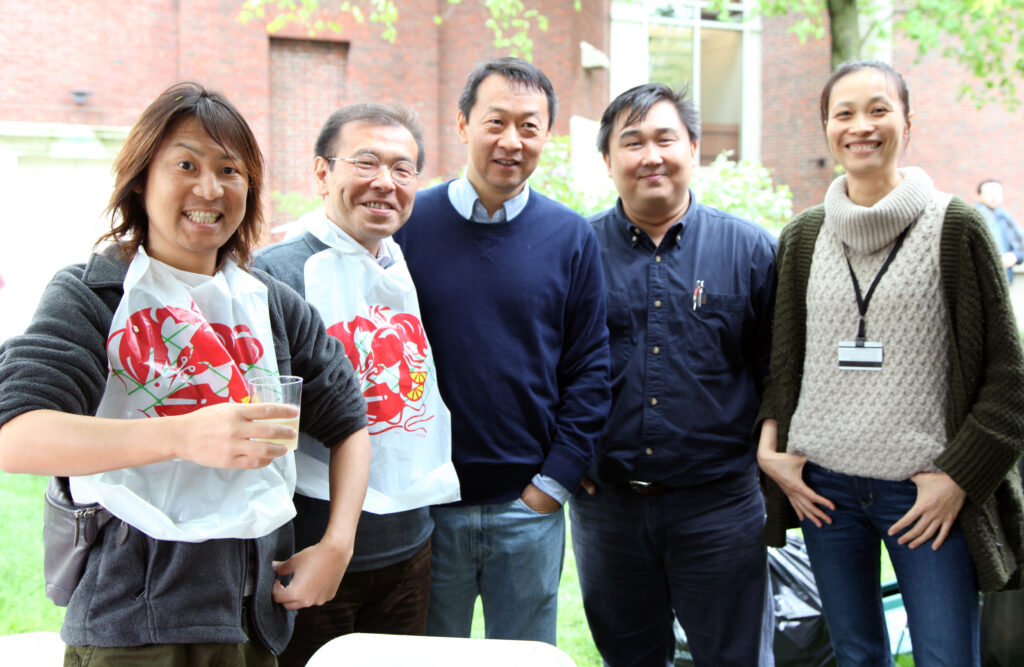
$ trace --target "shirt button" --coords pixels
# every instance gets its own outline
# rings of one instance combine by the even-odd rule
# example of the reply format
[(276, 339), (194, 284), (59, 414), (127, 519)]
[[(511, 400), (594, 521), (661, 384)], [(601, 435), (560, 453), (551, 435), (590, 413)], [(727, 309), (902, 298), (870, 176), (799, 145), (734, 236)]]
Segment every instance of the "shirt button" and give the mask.
[(650, 404), (655, 407), (658, 403), (658, 399), (654, 397), (653, 396), (650, 400)]
[(655, 300), (654, 302), (654, 306), (657, 308), (659, 308), (663, 305), (662, 304), (661, 300)]
[(677, 235), (676, 239), (677, 241), (678, 242), (676, 243), (681, 242), (681, 234), (679, 235)]
[(655, 258), (656, 263), (660, 263), (662, 260), (662, 259), (660, 255), (656, 255)]
[(638, 241), (638, 237), (636, 236), (632, 236), (631, 240), (634, 244), (635, 243)]
[(649, 456), (653, 454), (653, 449), (649, 447), (645, 449), (645, 454)]
[(654, 346), (652, 350), (653, 354), (657, 355), (658, 354), (660, 353), (660, 349), (659, 346)]

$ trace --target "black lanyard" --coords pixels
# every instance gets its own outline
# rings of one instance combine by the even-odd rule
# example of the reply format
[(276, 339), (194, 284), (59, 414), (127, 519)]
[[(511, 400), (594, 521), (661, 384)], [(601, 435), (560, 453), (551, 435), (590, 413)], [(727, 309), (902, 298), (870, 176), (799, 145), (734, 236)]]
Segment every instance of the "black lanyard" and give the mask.
[(846, 243), (842, 243), (844, 253), (855, 291), (859, 313), (860, 315), (856, 342), (858, 347), (861, 347), (866, 339), (865, 328), (865, 316), (872, 296), (881, 278), (886, 272), (902, 245), (909, 230), (909, 226), (901, 232), (887, 258), (876, 275), (868, 290), (866, 296), (862, 296), (860, 286), (849, 259), (848, 247)]

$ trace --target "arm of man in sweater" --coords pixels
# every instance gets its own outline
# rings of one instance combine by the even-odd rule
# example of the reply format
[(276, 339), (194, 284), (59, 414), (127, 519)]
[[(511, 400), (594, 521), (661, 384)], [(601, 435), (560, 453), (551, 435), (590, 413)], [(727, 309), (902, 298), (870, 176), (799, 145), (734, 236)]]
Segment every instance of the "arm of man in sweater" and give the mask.
[[(594, 455), (595, 444), (604, 426), (610, 408), (611, 392), (609, 381), (610, 365), (605, 307), (604, 285), (597, 240), (592, 230), (588, 228), (580, 251), (567, 298), (563, 348), (557, 371), (561, 398), (556, 417), (556, 432), (549, 452), (540, 472), (571, 492), (578, 486)], [(523, 492), (522, 498), (527, 505), (539, 511), (555, 511), (561, 503), (531, 484)]]

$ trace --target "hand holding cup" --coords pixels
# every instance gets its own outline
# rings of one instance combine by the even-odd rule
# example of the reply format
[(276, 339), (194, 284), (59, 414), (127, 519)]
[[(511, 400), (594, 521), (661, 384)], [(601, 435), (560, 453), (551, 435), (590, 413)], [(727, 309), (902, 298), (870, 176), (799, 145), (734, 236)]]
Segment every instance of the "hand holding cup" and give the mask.
[(300, 417), (299, 412), (301, 405), (302, 378), (297, 376), (283, 375), (276, 376), (266, 376), (249, 380), (247, 384), (250, 396), (250, 403), (270, 403), (290, 405), (297, 409), (293, 417), (259, 420), (254, 421), (259, 422), (274, 422), (289, 426), (294, 429), (295, 434), (292, 438), (276, 439), (260, 439), (258, 440), (282, 445), (291, 451), (297, 447)]

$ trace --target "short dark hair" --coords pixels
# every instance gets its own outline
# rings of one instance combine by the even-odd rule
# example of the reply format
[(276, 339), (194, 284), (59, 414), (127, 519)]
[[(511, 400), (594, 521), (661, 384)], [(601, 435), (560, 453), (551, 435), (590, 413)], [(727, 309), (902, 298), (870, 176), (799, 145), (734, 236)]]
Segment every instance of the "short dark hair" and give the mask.
[[(415, 113), (403, 106), (377, 103), (358, 103), (343, 107), (332, 113), (322, 127), (315, 144), (315, 157), (335, 157), (336, 142), (344, 125), (355, 122), (364, 122), (379, 126), (402, 127), (408, 130), (415, 140), (418, 153), (416, 171), (422, 171), (426, 157), (423, 130)], [(333, 168), (332, 162), (329, 168)]]
[(977, 193), (981, 195), (982, 187), (986, 184), (991, 183), (995, 183), (1001, 185), (1003, 184), (998, 179), (992, 178), (986, 178), (978, 183), (977, 188)]
[(228, 241), (217, 250), (218, 267), (225, 257), (232, 256), (241, 266), (247, 266), (251, 260), (252, 250), (259, 240), (264, 219), (261, 199), (265, 164), (262, 152), (251, 129), (236, 107), (222, 95), (193, 82), (181, 82), (166, 89), (142, 113), (131, 130), (113, 165), (115, 184), (106, 212), (111, 216), (111, 229), (96, 242), (111, 240), (120, 245), (125, 256), (131, 256), (146, 242), (148, 234), (148, 217), (145, 207), (145, 186), (149, 165), (165, 137), (176, 124), (186, 119), (195, 118), (206, 133), (228, 153), (237, 153), (248, 175), (245, 215), (239, 227)]
[(468, 120), (472, 107), (476, 104), (479, 86), (485, 79), (494, 74), (500, 75), (509, 81), (528, 88), (542, 91), (547, 99), (549, 116), (548, 121), (548, 129), (554, 125), (557, 109), (557, 99), (552, 85), (548, 77), (538, 67), (523, 59), (511, 57), (504, 57), (486, 61), (477, 65), (468, 76), (458, 102), (459, 110), (463, 117)]
[(700, 118), (699, 113), (689, 96), (687, 86), (676, 90), (665, 84), (659, 83), (646, 83), (627, 90), (615, 98), (603, 112), (597, 139), (597, 148), (604, 155), (609, 155), (611, 135), (618, 117), (624, 111), (630, 111), (622, 126), (629, 126), (644, 120), (653, 106), (661, 101), (668, 101), (674, 106), (682, 123), (686, 128), (691, 141), (699, 141), (701, 132)]
[(833, 72), (827, 81), (822, 91), (820, 101), (820, 118), (824, 129), (829, 116), (829, 107), (831, 92), (838, 81), (847, 75), (863, 69), (871, 68), (882, 72), (889, 82), (895, 86), (902, 105), (905, 122), (909, 125), (910, 103), (908, 87), (902, 75), (886, 62), (877, 60), (860, 60), (843, 63)]

